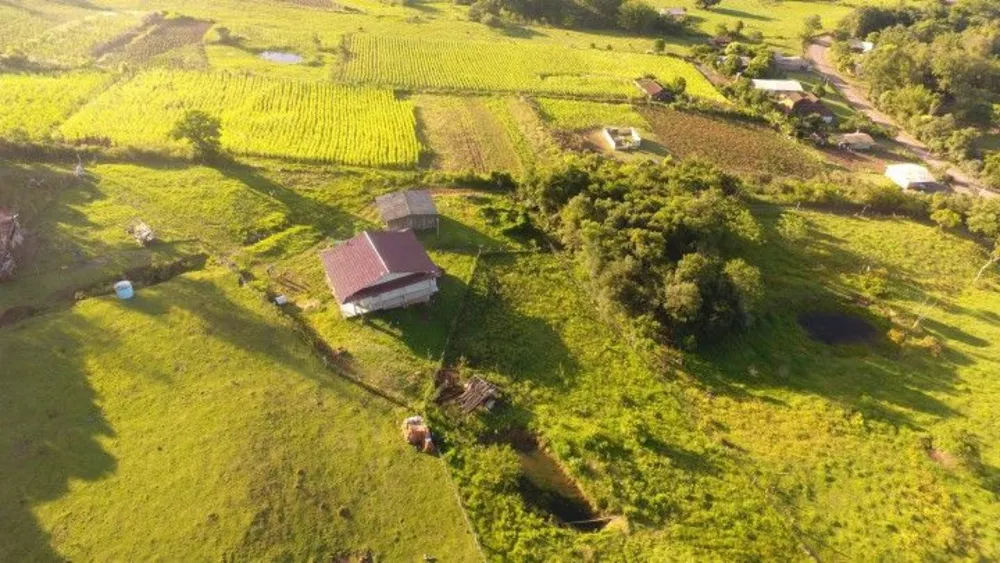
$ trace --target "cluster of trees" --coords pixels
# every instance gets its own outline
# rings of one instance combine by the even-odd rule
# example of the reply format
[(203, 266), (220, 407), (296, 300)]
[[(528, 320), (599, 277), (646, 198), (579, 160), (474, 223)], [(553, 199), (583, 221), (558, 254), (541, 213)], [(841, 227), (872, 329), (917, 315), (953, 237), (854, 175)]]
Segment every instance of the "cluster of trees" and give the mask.
[(469, 5), (469, 19), (493, 26), (500, 26), (507, 22), (538, 22), (570, 28), (620, 29), (634, 33), (648, 33), (679, 34), (685, 30), (685, 22), (661, 15), (657, 10), (643, 0), (455, 0), (460, 3)]
[(539, 217), (544, 228), (571, 252), (590, 275), (600, 303), (630, 315), (649, 336), (660, 336), (689, 347), (750, 325), (764, 293), (758, 269), (731, 253), (737, 240), (755, 240), (761, 235), (757, 224), (740, 200), (740, 181), (710, 165), (695, 161), (627, 164), (592, 156), (576, 157), (534, 171), (520, 187), (522, 197)]
[(838, 24), (838, 37), (843, 40), (853, 38), (870, 40), (876, 45), (875, 49), (862, 55), (852, 53), (846, 40), (835, 44), (835, 56), (844, 68), (855, 72), (867, 82), (872, 98), (880, 108), (893, 116), (933, 149), (959, 161), (972, 161), (977, 168), (982, 164), (974, 146), (979, 132), (1000, 123), (1000, 4), (989, 0), (965, 0), (952, 6), (936, 4), (902, 5), (891, 7), (860, 6)]

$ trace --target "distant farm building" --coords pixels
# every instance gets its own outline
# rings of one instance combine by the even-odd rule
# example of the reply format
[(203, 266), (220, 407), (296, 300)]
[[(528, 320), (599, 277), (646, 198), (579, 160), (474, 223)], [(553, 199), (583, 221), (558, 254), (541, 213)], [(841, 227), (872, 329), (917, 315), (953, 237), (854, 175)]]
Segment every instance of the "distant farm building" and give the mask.
[(931, 191), (940, 191), (943, 187), (933, 176), (926, 167), (920, 165), (909, 163), (902, 164), (892, 164), (886, 167), (885, 176), (891, 180), (904, 190)]
[(874, 145), (874, 139), (866, 133), (857, 132), (838, 136), (834, 139), (837, 146), (841, 148), (853, 150), (870, 150)]
[(804, 92), (804, 88), (800, 82), (796, 80), (783, 80), (761, 79), (754, 79), (752, 82), (755, 89), (765, 91), (774, 94), (779, 93), (800, 92)]
[(647, 98), (651, 100), (664, 102), (672, 100), (672, 94), (655, 80), (648, 78), (643, 78), (635, 81), (636, 86), (640, 89)]
[(733, 37), (726, 35), (721, 35), (711, 38), (709, 41), (710, 44), (718, 48), (724, 48), (733, 42)]
[(672, 19), (675, 21), (684, 21), (687, 17), (687, 9), (683, 7), (669, 7), (665, 8), (662, 8), (658, 11), (661, 16)]
[(861, 52), (862, 53), (867, 53), (873, 50), (875, 46), (873, 42), (856, 39), (848, 39), (848, 45), (852, 50)]
[(327, 280), (346, 318), (374, 311), (407, 306), (429, 301), (432, 295), (438, 291), (437, 280), (442, 274), (442, 270), (433, 263), (412, 230), (395, 232), (363, 232), (353, 238), (320, 253)]
[(801, 57), (795, 56), (785, 56), (776, 54), (773, 58), (774, 67), (779, 70), (786, 71), (808, 71), (811, 67), (809, 62)]
[(5, 209), (0, 209), (0, 280), (6, 280), (13, 276), (15, 267), (14, 250), (22, 244), (24, 240), (22, 231), (17, 218), (17, 214)]
[(801, 92), (789, 92), (781, 94), (778, 103), (781, 108), (786, 114), (801, 117), (806, 117), (814, 115), (818, 116), (826, 123), (832, 123), (835, 117), (832, 111), (827, 107), (813, 94)]
[(439, 225), (439, 215), (433, 200), (429, 192), (424, 190), (412, 190), (392, 193), (376, 197), (376, 205), (383, 221), (390, 230), (422, 230), (437, 229)]
[(635, 128), (627, 127), (607, 127), (602, 130), (602, 135), (612, 150), (619, 151), (632, 150), (641, 147), (641, 137), (639, 133)]

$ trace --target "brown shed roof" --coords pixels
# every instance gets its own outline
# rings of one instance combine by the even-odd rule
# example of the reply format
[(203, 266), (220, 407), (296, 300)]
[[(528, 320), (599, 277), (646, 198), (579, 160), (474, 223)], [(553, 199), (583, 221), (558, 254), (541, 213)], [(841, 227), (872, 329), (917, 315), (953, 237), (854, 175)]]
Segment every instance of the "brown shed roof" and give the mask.
[[(438, 277), (442, 272), (431, 260), (412, 230), (394, 232), (376, 232), (364, 231), (351, 239), (320, 253), (321, 260), (335, 295), (342, 305), (368, 295), (379, 293), (378, 289), (383, 287), (387, 290), (395, 288), (399, 284), (390, 285), (394, 281), (407, 278), (408, 283), (429, 277)], [(382, 281), (392, 274), (404, 274), (405, 278), (393, 276), (393, 280)]]
[(656, 81), (648, 78), (642, 78), (635, 81), (636, 85), (649, 96), (656, 96), (660, 95), (664, 92), (664, 88)]
[(413, 190), (392, 193), (376, 197), (376, 203), (383, 220), (387, 222), (415, 215), (437, 215), (438, 211), (429, 192), (424, 190)]

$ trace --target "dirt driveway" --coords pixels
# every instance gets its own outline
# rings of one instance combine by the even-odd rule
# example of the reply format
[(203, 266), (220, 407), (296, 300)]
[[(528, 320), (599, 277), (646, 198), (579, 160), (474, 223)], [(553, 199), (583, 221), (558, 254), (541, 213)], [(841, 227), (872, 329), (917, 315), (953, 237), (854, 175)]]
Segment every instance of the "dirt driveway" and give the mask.
[(855, 109), (864, 113), (876, 123), (892, 127), (900, 132), (894, 139), (930, 167), (945, 168), (953, 180), (952, 186), (956, 192), (995, 198), (998, 194), (987, 189), (963, 171), (932, 154), (926, 145), (904, 131), (892, 121), (890, 117), (876, 109), (868, 100), (862, 88), (839, 73), (831, 58), (829, 52), (832, 41), (831, 36), (824, 36), (817, 39), (807, 47), (806, 57), (811, 60), (817, 72), (826, 78), (848, 101)]

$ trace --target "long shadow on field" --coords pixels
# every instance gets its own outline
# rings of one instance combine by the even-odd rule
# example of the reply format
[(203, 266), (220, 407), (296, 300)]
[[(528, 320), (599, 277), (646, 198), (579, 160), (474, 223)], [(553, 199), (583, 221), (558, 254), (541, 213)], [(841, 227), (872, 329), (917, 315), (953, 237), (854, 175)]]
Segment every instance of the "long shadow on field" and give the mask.
[(340, 208), (305, 197), (293, 189), (280, 184), (262, 174), (256, 168), (236, 162), (228, 162), (215, 169), (228, 178), (239, 181), (250, 189), (279, 202), (286, 207), (289, 221), (294, 224), (309, 225), (321, 230), (324, 234), (338, 238), (349, 238), (365, 223), (360, 218)]
[(525, 315), (511, 308), (501, 293), (501, 282), (493, 274), (513, 267), (517, 257), (509, 255), (495, 255), (488, 258), (490, 266), (486, 272), (478, 274), (471, 287), (446, 359), (446, 363), (455, 364), (463, 360), (473, 368), (495, 371), (512, 383), (528, 384), (553, 389), (565, 389), (571, 385), (580, 366), (565, 344), (561, 336), (547, 320)]
[(37, 506), (58, 499), (68, 493), (70, 480), (98, 480), (114, 472), (118, 463), (97, 440), (115, 436), (97, 403), (97, 395), (88, 383), (83, 338), (110, 338), (76, 315), (65, 314), (27, 322), (14, 328), (0, 329), (0, 484), (0, 561), (64, 561), (58, 551), (58, 545), (75, 541), (74, 530), (63, 521), (50, 519), (44, 526), (33, 513)]
[(503, 247), (503, 243), (489, 235), (449, 217), (441, 215), (439, 219), (440, 223), (439, 231), (429, 231), (419, 234), (420, 239), (428, 249), (435, 249), (454, 253), (472, 255), (476, 254), (481, 246), (485, 249), (495, 249)]
[[(860, 275), (870, 267), (864, 258), (847, 250), (833, 238), (812, 228), (804, 241), (787, 241), (775, 230), (782, 211), (778, 208), (758, 208), (758, 216), (765, 228), (765, 243), (744, 253), (762, 271), (771, 306), (752, 328), (704, 350), (699, 358), (691, 358), (686, 367), (714, 392), (745, 398), (747, 388), (782, 388), (826, 397), (869, 418), (904, 426), (919, 426), (909, 411), (936, 417), (953, 417), (957, 411), (929, 393), (953, 393), (958, 379), (955, 369), (972, 361), (966, 355), (946, 346), (949, 338), (978, 343), (978, 338), (925, 320), (929, 332), (946, 338), (945, 348), (938, 357), (924, 350), (902, 350), (882, 336), (867, 346), (828, 346), (811, 339), (798, 323), (797, 315), (814, 311), (840, 312), (866, 317), (883, 336), (892, 327), (888, 319), (876, 318), (854, 301), (858, 298), (853, 288), (845, 284), (845, 277)], [(915, 273), (878, 264), (887, 270), (893, 293), (910, 301), (915, 311), (925, 299), (927, 289), (914, 280)]]

